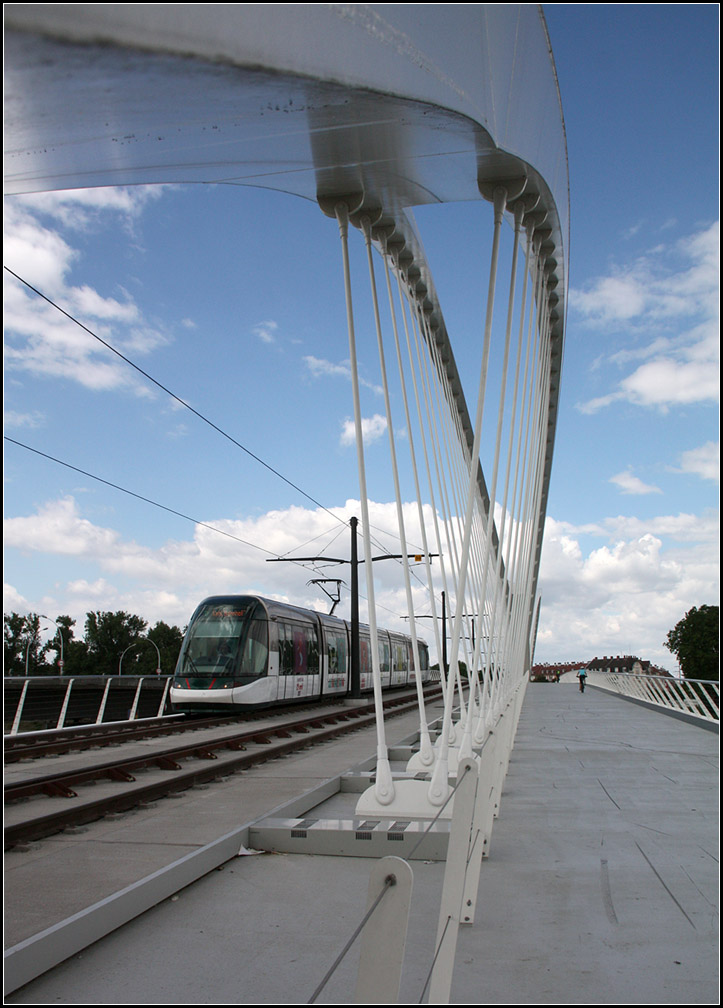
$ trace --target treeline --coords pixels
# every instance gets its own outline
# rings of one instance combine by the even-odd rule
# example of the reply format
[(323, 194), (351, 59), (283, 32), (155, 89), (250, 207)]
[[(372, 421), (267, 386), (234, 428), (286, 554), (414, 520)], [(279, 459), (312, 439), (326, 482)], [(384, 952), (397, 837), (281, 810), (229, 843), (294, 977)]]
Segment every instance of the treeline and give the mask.
[[(76, 621), (64, 614), (54, 620), (38, 614), (21, 615), (14, 612), (4, 616), (4, 676), (49, 676), (116, 675), (151, 675), (156, 673), (160, 663), (161, 675), (173, 674), (185, 631), (159, 620), (151, 629), (143, 618), (123, 611), (111, 612), (87, 612), (83, 638), (76, 638), (74, 631)], [(57, 629), (51, 640), (43, 645), (41, 636), (53, 623)]]

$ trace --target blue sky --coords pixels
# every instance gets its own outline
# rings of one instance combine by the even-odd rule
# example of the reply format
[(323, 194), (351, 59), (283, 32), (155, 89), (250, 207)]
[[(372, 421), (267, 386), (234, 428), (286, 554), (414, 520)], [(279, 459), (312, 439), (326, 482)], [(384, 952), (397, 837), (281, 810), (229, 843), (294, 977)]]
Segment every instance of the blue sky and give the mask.
[[(5, 432), (8, 437), (272, 552), (338, 554), (346, 535), (339, 520), (359, 511), (354, 447), (344, 436), (352, 408), (337, 229), (314, 205), (284, 194), (238, 187), (189, 186), (123, 189), (9, 198), (5, 202), (5, 263), (308, 494), (304, 496), (244, 454), (6, 274)], [(566, 120), (571, 182), (570, 295), (561, 401), (540, 585), (542, 602), (536, 659), (557, 660), (632, 653), (673, 669), (674, 657), (661, 646), (667, 632), (691, 606), (718, 602), (718, 6), (709, 5), (545, 5)], [(5, 611), (71, 614), (81, 629), (87, 610), (126, 610), (183, 626), (199, 599), (214, 592), (256, 590), (324, 608), (325, 598), (306, 582), (318, 574), (289, 564), (266, 564), (266, 555), (5, 442)], [(473, 334), (480, 331), (481, 303), (468, 293), (480, 284), (491, 209), (483, 202), (419, 208), (414, 211), (463, 377), (477, 374)], [(383, 431), (376, 350), (361, 342), (362, 411), (369, 420), (368, 476), (374, 527), (388, 527), (395, 510)], [(404, 610), (400, 572), (377, 565), (380, 623), (393, 627)]]

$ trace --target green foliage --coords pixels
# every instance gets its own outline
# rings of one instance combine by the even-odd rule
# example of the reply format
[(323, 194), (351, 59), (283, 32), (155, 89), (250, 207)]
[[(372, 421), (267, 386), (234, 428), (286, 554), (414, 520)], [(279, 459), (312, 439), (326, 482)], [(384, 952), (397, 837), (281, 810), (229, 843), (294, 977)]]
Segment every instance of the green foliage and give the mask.
[(677, 658), (683, 675), (686, 679), (719, 680), (719, 607), (703, 605), (698, 608), (694, 607), (684, 616), (668, 634), (664, 644)]
[(19, 676), (28, 675), (59, 675), (61, 652), (63, 657), (63, 674), (67, 676), (98, 675), (117, 675), (121, 671), (123, 675), (154, 675), (160, 666), (162, 675), (171, 675), (174, 671), (184, 634), (180, 628), (159, 621), (147, 632), (147, 621), (138, 616), (123, 611), (87, 613), (84, 640), (75, 639), (73, 629), (75, 622), (70, 616), (57, 616), (55, 634), (45, 645), (41, 645), (41, 617), (35, 614), (23, 616), (13, 612), (4, 616), (4, 675)]
[(147, 624), (142, 618), (122, 611), (112, 612), (88, 612), (85, 624), (85, 639), (89, 653), (95, 664), (96, 674), (107, 675), (119, 674), (119, 669), (126, 674), (137, 674), (130, 664), (134, 656), (129, 656), (129, 663), (123, 667), (122, 658), (134, 645), (139, 643), (146, 630)]
[(24, 666), (25, 650), (24, 643), (25, 617), (13, 612), (8, 615), (4, 615), (4, 674), (8, 676), (13, 675), (24, 675)]
[(52, 674), (52, 670), (44, 660), (44, 650), (41, 645), (41, 617), (33, 612), (25, 617), (13, 612), (4, 618), (4, 675), (27, 675), (32, 676)]

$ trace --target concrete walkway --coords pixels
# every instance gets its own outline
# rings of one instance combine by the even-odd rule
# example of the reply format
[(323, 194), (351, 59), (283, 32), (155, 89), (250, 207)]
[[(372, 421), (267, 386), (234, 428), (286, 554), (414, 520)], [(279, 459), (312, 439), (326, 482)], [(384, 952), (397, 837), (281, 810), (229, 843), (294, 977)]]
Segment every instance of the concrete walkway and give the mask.
[[(451, 1004), (718, 1004), (717, 960), (718, 735), (590, 688), (581, 696), (574, 685), (529, 685), (488, 859), (483, 863), (476, 922), (460, 931)], [(305, 1004), (362, 916), (371, 864), (367, 858), (268, 854), (237, 858), (6, 999), (6, 1003), (111, 1004)], [(413, 898), (400, 1003), (420, 1003), (432, 960), (444, 864), (415, 861)], [(316, 1003), (352, 1003), (357, 961), (353, 948)]]

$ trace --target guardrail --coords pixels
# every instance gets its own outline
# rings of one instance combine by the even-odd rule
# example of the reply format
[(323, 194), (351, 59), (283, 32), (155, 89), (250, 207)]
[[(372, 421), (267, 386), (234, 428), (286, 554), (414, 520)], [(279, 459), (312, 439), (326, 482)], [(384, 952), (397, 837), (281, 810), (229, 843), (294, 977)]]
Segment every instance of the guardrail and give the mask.
[(89, 725), (121, 720), (132, 720), (163, 715), (172, 677), (154, 675), (150, 676), (10, 677), (4, 678), (4, 721), (6, 734), (15, 735), (22, 730), (60, 729), (68, 725)]
[(588, 671), (589, 684), (627, 697), (683, 714), (707, 722), (719, 724), (719, 681), (680, 679), (657, 676), (627, 673), (608, 673)]

